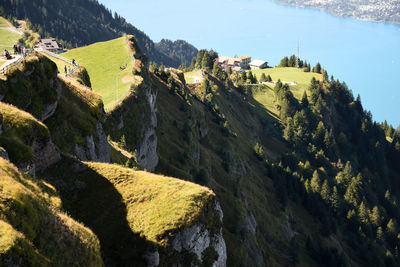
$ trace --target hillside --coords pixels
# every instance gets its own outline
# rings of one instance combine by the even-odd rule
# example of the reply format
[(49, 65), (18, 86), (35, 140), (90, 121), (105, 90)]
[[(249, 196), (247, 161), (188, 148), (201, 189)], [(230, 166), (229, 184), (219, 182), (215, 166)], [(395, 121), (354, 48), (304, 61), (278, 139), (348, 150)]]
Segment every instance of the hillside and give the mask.
[[(345, 84), (329, 77), (324, 69), (321, 74), (305, 73), (292, 68), (263, 69), (276, 79), (296, 81), (298, 85), (290, 86), (278, 81), (268, 88), (268, 105), (264, 106), (252, 96), (264, 97), (264, 91), (251, 90), (258, 87), (249, 83), (237, 74), (228, 75), (216, 67), (210, 72), (205, 71), (204, 80), (199, 84), (186, 85), (183, 73), (177, 70), (164, 71), (151, 65), (151, 73), (144, 74), (143, 89), (148, 90), (143, 96), (137, 91), (137, 99), (127, 99), (109, 114), (107, 121), (111, 139), (122, 140), (125, 148), (130, 151), (137, 151), (138, 158), (150, 158), (156, 172), (209, 186), (215, 192), (224, 212), (224, 236), (227, 246), (227, 266), (238, 266), (290, 265), (297, 264), (304, 265), (345, 266), (349, 264), (365, 266), (393, 266), (398, 260), (396, 253), (398, 209), (397, 202), (399, 169), (395, 163), (399, 158), (400, 147), (399, 134), (372, 121), (369, 113), (363, 110), (360, 98), (355, 98)], [(154, 111), (148, 110), (144, 113), (145, 123), (137, 114), (143, 104), (139, 99), (146, 99), (145, 95), (155, 106)], [(145, 131), (142, 135), (131, 130), (138, 122)], [(394, 138), (392, 142), (386, 142), (386, 135)], [(354, 244), (366, 244), (358, 247)]]
[(257, 80), (260, 80), (262, 74), (269, 75), (272, 79), (273, 83), (268, 83), (261, 85), (251, 85), (250, 89), (255, 100), (256, 100), (271, 112), (277, 118), (279, 118), (279, 112), (275, 105), (275, 96), (273, 88), (274, 88), (276, 82), (280, 80), (284, 83), (288, 83), (290, 86), (290, 91), (293, 93), (294, 97), (300, 101), (304, 93), (310, 94), (309, 89), (309, 85), (313, 77), (318, 80), (322, 79), (322, 75), (310, 72), (305, 74), (301, 69), (287, 67), (283, 68), (275, 67), (277, 68), (271, 68), (260, 70), (252, 70), (253, 75), (257, 76)]
[[(217, 266), (222, 266), (226, 259), (226, 247), (221, 231), (222, 212), (214, 193), (208, 188), (174, 178), (134, 170), (110, 164), (112, 160), (131, 166), (136, 164), (127, 151), (120, 147), (117, 151), (130, 159), (125, 162), (118, 158), (114, 141), (113, 156), (104, 128), (105, 114), (101, 97), (73, 77), (67, 78), (57, 74), (56, 64), (40, 53), (33, 53), (18, 65), (10, 69), (0, 83), (0, 141), (0, 164), (0, 218), (0, 264), (7, 266), (16, 262), (26, 265), (39, 266), (103, 266), (127, 266), (134, 262), (135, 266), (181, 264), (187, 263), (218, 262)], [(142, 55), (133, 50), (137, 62), (141, 64)], [(201, 242), (195, 241), (198, 234), (205, 239)], [(130, 49), (137, 49), (136, 44), (130, 43)], [(131, 130), (142, 132), (138, 125)], [(25, 93), (24, 99), (18, 96)], [(143, 86), (136, 90), (145, 90)], [(28, 188), (20, 187), (18, 183)], [(82, 222), (87, 226), (75, 222)]]
[[(11, 259), (24, 259), (31, 265), (49, 265), (118, 266), (240, 266), (397, 266), (400, 262), (399, 254), (400, 186), (400, 133), (387, 124), (374, 122), (369, 112), (364, 110), (359, 96), (355, 97), (345, 83), (328, 76), (326, 69), (313, 68), (321, 74), (285, 67), (238, 73), (226, 73), (208, 59), (216, 52), (203, 50), (197, 56), (206, 67), (186, 74), (186, 78), (203, 73), (201, 83), (186, 83), (184, 72), (150, 63), (133, 36), (128, 36), (72, 50), (64, 55), (75, 59), (82, 65), (71, 78), (57, 72), (57, 64), (44, 54), (34, 53), (6, 72), (0, 83), (0, 153), (0, 195), (0, 263), (8, 266)], [(125, 96), (114, 106), (113, 99), (115, 76), (122, 73), (136, 78), (127, 82)], [(58, 242), (52, 233), (64, 225), (70, 226), (65, 238)], [(253, 74), (260, 80), (262, 73), (270, 75), (273, 83), (256, 84)], [(50, 223), (61, 215), (61, 223)], [(126, 69), (120, 70), (121, 64), (126, 64)], [(41, 254), (33, 255), (33, 248)], [(105, 112), (104, 103), (110, 108)]]
[[(98, 43), (88, 46), (71, 50), (61, 55), (70, 59), (75, 59), (78, 63), (86, 68), (91, 79), (91, 84), (94, 91), (102, 96), (106, 109), (107, 109), (116, 104), (117, 99), (121, 100), (127, 95), (132, 85), (139, 82), (141, 78), (139, 76), (133, 75), (132, 70), (136, 61), (132, 57), (128, 42), (128, 37), (120, 37), (120, 38), (105, 42)], [(116, 94), (117, 84), (118, 82), (118, 97)]]
[(161, 41), (155, 44), (155, 47), (160, 51), (169, 56), (177, 61), (184, 63), (188, 66), (190, 66), (192, 60), (197, 56), (198, 50), (192, 45), (182, 40), (177, 40), (173, 42), (167, 39), (162, 39)]
[[(189, 58), (193, 51), (184, 49), (175, 50), (170, 54), (179, 56), (169, 57), (170, 53), (166, 54), (156, 46), (152, 40), (144, 33), (116, 14), (113, 15), (110, 10), (97, 2), (92, 0), (50, 1), (43, 2), (42, 0), (24, 1), (3, 0), (0, 4), (2, 14), (18, 19), (27, 19), (30, 27), (42, 36), (51, 36), (57, 39), (69, 48), (88, 45), (97, 42), (110, 40), (120, 37), (124, 34), (133, 34), (141, 48), (152, 61), (169, 66), (177, 67), (182, 63), (181, 58)], [(192, 46), (184, 42), (192, 49)]]

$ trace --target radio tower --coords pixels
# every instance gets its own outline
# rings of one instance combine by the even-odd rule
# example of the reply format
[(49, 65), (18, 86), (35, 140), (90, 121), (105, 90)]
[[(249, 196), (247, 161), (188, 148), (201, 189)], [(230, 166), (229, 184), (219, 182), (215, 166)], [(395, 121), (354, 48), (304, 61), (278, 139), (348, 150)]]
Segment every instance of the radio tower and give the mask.
[(300, 54), (300, 43), (298, 39), (297, 46), (297, 55), (296, 62), (297, 68), (299, 68)]

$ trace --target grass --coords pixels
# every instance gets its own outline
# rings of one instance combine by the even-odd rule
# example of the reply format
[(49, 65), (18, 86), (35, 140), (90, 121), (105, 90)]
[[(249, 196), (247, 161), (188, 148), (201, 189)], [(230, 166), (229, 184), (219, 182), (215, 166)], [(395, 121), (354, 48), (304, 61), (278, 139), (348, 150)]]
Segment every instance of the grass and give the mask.
[(196, 78), (201, 76), (201, 70), (195, 70), (193, 71), (184, 73), (184, 75), (186, 83), (194, 83), (195, 79)]
[(33, 266), (103, 266), (100, 254), (100, 245), (98, 240), (91, 230), (78, 223), (60, 211), (61, 202), (54, 188), (37, 178), (32, 178), (19, 172), (17, 168), (9, 162), (0, 158), (0, 209), (0, 264), (6, 259), (12, 258), (14, 262), (22, 260), (26, 265)]
[[(101, 42), (88, 46), (71, 50), (61, 55), (67, 58), (76, 60), (79, 64), (85, 66), (91, 79), (93, 90), (102, 96), (106, 110), (110, 108), (115, 104), (116, 98), (116, 84), (118, 79), (118, 99), (122, 99), (128, 92), (134, 80), (132, 72), (134, 62), (131, 58), (130, 52), (125, 37), (120, 38), (105, 42)], [(127, 65), (125, 69), (121, 71), (120, 67)]]
[(64, 68), (65, 66), (73, 68), (74, 66), (71, 64), (69, 64), (66, 62), (57, 58), (51, 56), (43, 52), (40, 52), (41, 55), (45, 56), (55, 63), (57, 66), (59, 73), (64, 75), (65, 73)]
[(157, 175), (142, 171), (135, 171), (115, 165), (96, 163), (87, 163), (90, 168), (111, 182), (122, 196), (124, 202), (127, 207), (127, 220), (133, 231), (146, 237), (146, 239), (162, 246), (167, 245), (168, 239), (168, 234), (186, 225), (189, 225), (199, 218), (203, 208), (210, 198), (214, 196), (213, 192), (207, 188), (173, 178)]
[[(320, 74), (310, 72), (306, 73), (296, 68), (267, 68), (269, 69), (253, 70), (251, 71), (257, 78), (259, 80), (263, 72), (266, 76), (270, 75), (273, 81), (275, 82), (279, 79), (283, 82), (295, 82), (297, 85), (290, 85), (290, 89), (295, 97), (300, 100), (305, 90), (308, 94), (308, 87), (310, 83), (312, 78), (314, 77), (318, 80), (322, 79), (322, 75)], [(279, 111), (275, 107), (274, 98), (274, 91), (273, 93), (274, 84), (264, 84), (266, 85), (253, 86), (253, 95), (254, 99), (260, 103), (272, 113), (275, 118), (279, 119)]]
[(72, 79), (62, 80), (62, 95), (58, 105), (57, 110), (53, 116), (45, 121), (51, 132), (52, 140), (63, 152), (70, 152), (74, 149), (75, 144), (84, 145), (85, 143), (84, 137), (95, 134), (96, 121), (101, 117), (101, 109), (103, 104), (100, 96), (91, 90)]
[(8, 21), (3, 17), (0, 17), (0, 27), (8, 27), (9, 25)]
[(2, 125), (3, 132), (0, 136), (0, 146), (3, 146), (7, 150), (12, 161), (17, 164), (32, 158), (32, 152), (31, 145), (36, 140), (45, 140), (49, 138), (49, 130), (45, 125), (37, 120), (30, 114), (21, 110), (20, 110), (13, 106), (0, 102), (0, 121)]
[(17, 43), (18, 41), (22, 36), (18, 34), (14, 33), (4, 29), (0, 29), (0, 53), (3, 54), (4, 54), (4, 50), (7, 49), (12, 55), (13, 53), (13, 45)]
[(252, 70), (252, 73), (256, 76), (259, 81), (262, 73), (265, 73), (266, 77), (269, 74), (275, 83), (279, 78), (283, 82), (294, 82), (298, 84), (291, 87), (292, 91), (296, 98), (300, 98), (302, 95), (305, 89), (307, 89), (310, 83), (312, 78), (314, 77), (318, 80), (322, 79), (322, 75), (320, 74), (309, 72), (304, 72), (300, 69), (290, 67), (291, 68), (283, 68), (278, 67), (274, 68), (270, 68), (258, 70)]

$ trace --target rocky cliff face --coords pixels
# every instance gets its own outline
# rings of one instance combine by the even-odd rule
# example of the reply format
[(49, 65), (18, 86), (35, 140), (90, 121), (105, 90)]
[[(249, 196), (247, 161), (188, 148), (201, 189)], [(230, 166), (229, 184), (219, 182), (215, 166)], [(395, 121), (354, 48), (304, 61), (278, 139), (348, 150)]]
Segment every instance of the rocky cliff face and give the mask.
[[(173, 250), (181, 254), (192, 254), (195, 260), (193, 263), (197, 261), (208, 266), (210, 263), (215, 267), (219, 267), (226, 266), (227, 257), (225, 240), (222, 235), (222, 226), (223, 212), (218, 202), (214, 201), (211, 210), (211, 217), (218, 223), (215, 225), (207, 225), (210, 220), (209, 215), (204, 214), (207, 218), (205, 222), (200, 222), (182, 230), (172, 239), (171, 243)], [(184, 264), (178, 262), (177, 265)], [(219, 222), (219, 227), (217, 226)]]
[(176, 233), (172, 237), (167, 248), (159, 251), (146, 252), (143, 256), (149, 266), (169, 265), (170, 266), (205, 266), (222, 267), (226, 266), (227, 254), (225, 241), (222, 234), (222, 225), (223, 213), (220, 204), (214, 199), (204, 210), (202, 215), (197, 222), (190, 226), (182, 228)]
[(97, 120), (95, 130), (95, 134), (84, 137), (85, 142), (84, 146), (77, 144), (76, 143), (74, 149), (73, 154), (83, 161), (106, 162), (110, 162), (111, 154), (111, 149), (107, 139), (107, 135), (105, 133), (101, 122)]
[(30, 175), (35, 176), (37, 171), (38, 172), (42, 171), (61, 160), (61, 156), (60, 154), (51, 140), (44, 141), (35, 141), (31, 146), (33, 154), (33, 159), (20, 163), (17, 167), (23, 172), (29, 172)]
[(156, 106), (157, 94), (157, 90), (153, 88), (151, 84), (147, 83), (144, 86), (144, 91), (147, 102), (150, 109), (150, 118), (144, 127), (143, 132), (144, 130), (143, 138), (140, 143), (137, 150), (137, 159), (140, 165), (144, 168), (151, 172), (155, 170), (159, 160), (157, 153), (157, 141), (158, 141), (156, 133), (157, 121), (157, 111)]

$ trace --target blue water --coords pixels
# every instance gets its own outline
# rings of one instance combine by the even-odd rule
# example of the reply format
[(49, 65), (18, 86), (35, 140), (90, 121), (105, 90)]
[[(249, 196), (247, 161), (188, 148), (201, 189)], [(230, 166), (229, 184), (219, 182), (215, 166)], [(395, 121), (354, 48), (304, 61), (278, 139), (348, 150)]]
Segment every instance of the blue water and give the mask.
[(173, 40), (184, 39), (199, 48), (212, 48), (222, 55), (230, 56), (239, 55), (247, 55), (268, 61), (270, 65), (277, 65), (283, 56), (297, 53), (297, 40), (300, 40), (300, 56), (313, 64), (319, 61), (329, 74), (347, 83), (355, 95), (360, 94), (364, 108), (372, 112), (374, 120), (381, 122), (385, 119), (396, 127), (400, 124), (400, 26), (388, 24), (360, 21), (349, 18), (339, 18), (322, 11), (284, 6), (269, 0), (212, 0), (194, 1), (170, 0), (166, 1), (156, 0), (141, 1), (137, 0), (99, 0), (108, 7), (117, 12), (156, 41), (166, 38)]

